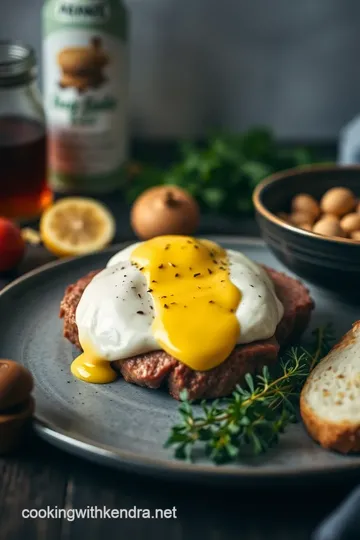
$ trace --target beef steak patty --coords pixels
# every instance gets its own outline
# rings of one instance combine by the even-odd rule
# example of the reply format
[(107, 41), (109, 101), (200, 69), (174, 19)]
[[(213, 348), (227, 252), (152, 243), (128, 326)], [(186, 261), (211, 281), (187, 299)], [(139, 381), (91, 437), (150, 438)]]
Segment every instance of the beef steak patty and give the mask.
[[(284, 274), (269, 268), (265, 268), (275, 285), (277, 296), (284, 306), (284, 315), (278, 326), (275, 334), (272, 338), (248, 344), (236, 346), (228, 358), (218, 366), (208, 371), (195, 371), (163, 351), (155, 351), (112, 363), (115, 369), (120, 372), (124, 379), (128, 382), (151, 388), (158, 388), (167, 383), (170, 394), (176, 399), (179, 399), (180, 392), (186, 388), (190, 399), (213, 398), (229, 395), (242, 380), (245, 374), (258, 372), (264, 365), (271, 366), (276, 362), (280, 346), (299, 338), (308, 325), (314, 305), (308, 291), (302, 283)], [(77, 306), (86, 287), (100, 270), (96, 270), (88, 274), (67, 288), (60, 307), (60, 317), (64, 322), (64, 336), (72, 343), (81, 349), (75, 317)]]

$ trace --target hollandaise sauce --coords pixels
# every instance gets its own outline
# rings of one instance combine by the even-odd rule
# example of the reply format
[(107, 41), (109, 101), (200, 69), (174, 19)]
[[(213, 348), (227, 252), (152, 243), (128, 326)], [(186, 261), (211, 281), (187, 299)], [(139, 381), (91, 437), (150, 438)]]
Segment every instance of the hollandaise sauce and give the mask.
[(152, 295), (155, 308), (155, 318), (152, 324), (152, 331), (159, 347), (194, 370), (209, 370), (223, 362), (235, 347), (240, 333), (239, 323), (235, 314), (241, 300), (241, 292), (230, 280), (229, 263), (226, 251), (213, 242), (180, 236), (163, 236), (154, 238), (139, 245), (131, 254), (131, 261), (146, 277), (148, 285), (148, 292)]
[(74, 376), (81, 380), (92, 383), (103, 384), (113, 382), (118, 376), (111, 366), (110, 362), (104, 359), (97, 353), (93, 349), (89, 343), (82, 343), (83, 353), (78, 356), (73, 362), (71, 366), (71, 371)]

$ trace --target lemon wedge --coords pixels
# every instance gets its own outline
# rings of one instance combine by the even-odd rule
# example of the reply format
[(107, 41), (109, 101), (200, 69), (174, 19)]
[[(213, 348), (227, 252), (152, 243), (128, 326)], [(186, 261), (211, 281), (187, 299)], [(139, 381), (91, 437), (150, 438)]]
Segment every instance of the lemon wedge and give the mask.
[(104, 205), (93, 199), (80, 197), (67, 197), (56, 202), (43, 213), (40, 222), (40, 233), (42, 241), (49, 251), (58, 257), (75, 256), (98, 251), (110, 244), (114, 237), (116, 228), (114, 217)]

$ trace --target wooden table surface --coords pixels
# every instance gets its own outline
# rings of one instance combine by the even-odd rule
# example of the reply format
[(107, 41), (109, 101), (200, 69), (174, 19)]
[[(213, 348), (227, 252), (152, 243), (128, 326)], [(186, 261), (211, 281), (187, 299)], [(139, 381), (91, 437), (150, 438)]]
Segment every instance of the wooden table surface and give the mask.
[[(296, 485), (284, 487), (275, 486), (244, 488), (240, 485), (235, 489), (173, 483), (103, 468), (57, 450), (33, 435), (25, 447), (20, 450), (17, 455), (0, 459), (0, 540), (28, 540), (113, 539), (127, 539), (170, 538), (176, 540), (236, 540), (310, 540), (311, 531), (342, 499), (353, 486), (350, 478), (338, 479), (337, 483)], [(83, 509), (90, 507), (117, 509), (157, 509), (176, 508), (176, 518), (164, 519), (80, 519), (69, 521), (65, 519), (24, 519), (21, 512), (25, 509), (44, 509), (48, 508)], [(20, 274), (51, 259), (43, 248), (31, 248), (19, 270)], [(252, 220), (231, 225), (231, 231), (238, 234), (257, 235), (256, 225)], [(116, 240), (127, 238), (130, 231), (124, 225)], [(13, 274), (0, 279), (0, 288), (17, 275)], [(221, 222), (216, 228), (217, 232), (230, 232)], [(209, 232), (209, 227), (203, 223), (203, 233)]]

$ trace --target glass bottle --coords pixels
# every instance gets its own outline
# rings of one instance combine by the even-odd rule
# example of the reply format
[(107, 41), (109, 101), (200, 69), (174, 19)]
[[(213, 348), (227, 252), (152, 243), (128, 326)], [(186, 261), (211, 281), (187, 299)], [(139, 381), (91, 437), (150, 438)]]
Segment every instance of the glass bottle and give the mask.
[(128, 15), (126, 5), (120, 0), (46, 0), (43, 6), (42, 18), (43, 24), (43, 51), (44, 97), (49, 143), (49, 181), (53, 190), (59, 193), (108, 193), (120, 188), (124, 180), (123, 168), (127, 155), (127, 111), (128, 73)]
[(37, 68), (34, 50), (18, 42), (0, 41), (0, 198), (0, 215), (16, 220), (20, 222), (37, 218), (41, 213), (52, 201), (51, 191), (47, 184), (46, 147), (46, 134), (44, 113), (37, 84)]

